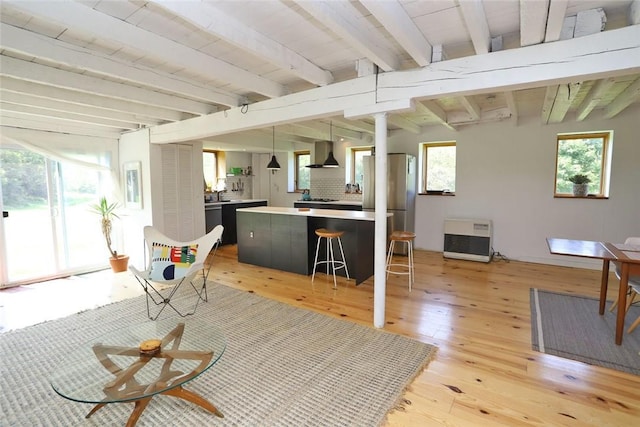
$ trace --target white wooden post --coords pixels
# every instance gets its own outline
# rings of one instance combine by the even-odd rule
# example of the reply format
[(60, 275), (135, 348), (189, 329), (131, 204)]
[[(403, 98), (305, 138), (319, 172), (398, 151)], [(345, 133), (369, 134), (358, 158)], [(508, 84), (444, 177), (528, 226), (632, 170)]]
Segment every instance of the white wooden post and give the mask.
[(374, 327), (380, 328), (385, 326), (386, 281), (387, 205), (387, 113), (378, 113), (374, 115), (375, 121), (375, 230), (374, 243), (375, 247), (374, 252)]

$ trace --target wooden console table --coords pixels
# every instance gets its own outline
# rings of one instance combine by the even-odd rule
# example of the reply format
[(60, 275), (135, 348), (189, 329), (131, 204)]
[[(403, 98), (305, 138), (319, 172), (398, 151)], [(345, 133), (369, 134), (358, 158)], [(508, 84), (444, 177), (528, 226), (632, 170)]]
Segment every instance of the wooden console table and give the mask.
[(615, 342), (618, 346), (622, 343), (624, 324), (628, 283), (629, 274), (640, 274), (640, 252), (624, 250), (624, 245), (604, 242), (551, 238), (547, 238), (547, 243), (551, 254), (573, 256), (597, 259), (603, 259), (599, 305), (599, 314), (603, 315), (605, 310), (609, 271), (609, 262), (614, 261), (620, 263), (620, 277), (618, 302), (616, 323)]

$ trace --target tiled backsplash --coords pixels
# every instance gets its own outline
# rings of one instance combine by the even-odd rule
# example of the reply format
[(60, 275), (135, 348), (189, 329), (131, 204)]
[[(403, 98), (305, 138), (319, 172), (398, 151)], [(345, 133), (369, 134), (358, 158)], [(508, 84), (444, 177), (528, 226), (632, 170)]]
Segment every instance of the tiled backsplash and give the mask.
[(362, 195), (358, 193), (345, 193), (345, 185), (344, 178), (322, 177), (314, 176), (312, 172), (310, 195), (313, 198), (324, 198), (340, 200), (355, 201), (362, 201)]

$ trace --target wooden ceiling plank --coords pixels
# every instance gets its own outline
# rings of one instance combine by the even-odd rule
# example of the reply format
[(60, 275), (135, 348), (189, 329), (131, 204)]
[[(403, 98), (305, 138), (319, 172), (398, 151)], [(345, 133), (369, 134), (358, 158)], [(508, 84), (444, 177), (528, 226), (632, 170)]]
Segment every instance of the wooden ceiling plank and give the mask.
[(10, 77), (0, 76), (0, 86), (4, 92), (11, 91), (17, 93), (29, 94), (46, 99), (57, 100), (81, 106), (93, 106), (116, 112), (122, 112), (135, 114), (137, 116), (154, 120), (169, 121), (179, 121), (193, 116), (188, 116), (180, 112), (176, 111), (113, 98), (104, 97), (92, 94), (16, 79)]
[(397, 0), (376, 1), (368, 0), (361, 0), (362, 5), (376, 18), (414, 60), (420, 66), (427, 66), (431, 61), (432, 47), (402, 6)]
[(568, 0), (550, 0), (544, 42), (551, 42), (559, 40), (564, 23)]
[(491, 35), (489, 30), (488, 23), (482, 2), (481, 0), (466, 0), (458, 2), (471, 39), (475, 50), (476, 54), (480, 55), (488, 53), (490, 51), (491, 41)]
[(399, 70), (400, 62), (389, 43), (373, 26), (364, 21), (349, 1), (342, 0), (328, 1), (318, 1), (296, 0), (296, 4), (348, 43), (355, 49), (385, 71)]
[(215, 108), (210, 105), (154, 91), (131, 86), (81, 74), (72, 73), (67, 71), (9, 57), (2, 55), (0, 59), (0, 74), (6, 76), (80, 91), (126, 100), (138, 102), (144, 104), (173, 109), (200, 115), (210, 114)]
[(169, 63), (177, 64), (205, 75), (215, 74), (221, 79), (230, 83), (269, 97), (277, 97), (285, 94), (286, 90), (282, 85), (180, 44), (174, 41), (150, 32), (76, 2), (29, 2), (5, 0), (11, 7), (46, 20), (54, 21), (73, 29), (91, 34), (96, 37), (109, 39), (162, 59)]
[(120, 121), (110, 120), (102, 118), (85, 115), (70, 113), (62, 111), (22, 105), (7, 103), (3, 101), (0, 102), (0, 109), (4, 111), (11, 111), (16, 113), (20, 113), (33, 116), (50, 117), (81, 123), (85, 123), (98, 126), (102, 126), (114, 128), (122, 130), (133, 130), (141, 128), (138, 123), (127, 123)]
[(233, 107), (242, 105), (246, 100), (232, 93), (200, 85), (181, 79), (177, 76), (146, 67), (139, 64), (132, 65), (128, 62), (77, 46), (2, 23), (0, 27), (3, 48), (18, 52), (38, 58), (45, 59), (76, 68), (80, 68), (140, 85), (151, 87), (206, 102)]
[(0, 98), (2, 102), (30, 107), (80, 115), (90, 116), (97, 118), (105, 118), (110, 120), (128, 123), (136, 123), (147, 126), (159, 125), (162, 121), (140, 117), (133, 114), (124, 113), (86, 105), (79, 105), (57, 100), (33, 96), (28, 94), (18, 94), (14, 92), (6, 91), (0, 85)]
[(636, 102), (640, 97), (640, 79), (638, 79), (628, 87), (605, 108), (605, 113), (604, 117), (608, 119), (613, 117), (618, 114), (634, 102)]
[(601, 101), (602, 97), (606, 95), (610, 88), (612, 88), (616, 81), (616, 78), (600, 79), (590, 90), (588, 94), (579, 107), (576, 113), (576, 121), (583, 121)]
[(82, 135), (115, 139), (119, 139), (121, 135), (121, 130), (114, 128), (107, 128), (99, 126), (91, 126), (81, 123), (68, 121), (55, 118), (35, 116), (5, 111), (0, 111), (0, 126), (2, 126), (4, 134), (7, 127), (12, 128), (37, 130), (51, 132), (63, 133), (73, 135)]
[(225, 41), (282, 69), (292, 73), (300, 78), (317, 85), (327, 85), (334, 81), (332, 73), (322, 69), (301, 55), (248, 27), (244, 24), (221, 10), (210, 3), (188, 2), (180, 2), (161, 0), (150, 0), (154, 3), (164, 8), (205, 31)]
[(549, 7), (549, 0), (534, 0), (536, 1), (520, 0), (520, 42), (521, 46), (527, 46), (541, 43), (544, 39), (547, 20), (547, 15)]
[(431, 64), (427, 67), (399, 72), (383, 73), (378, 76), (377, 102), (383, 102), (410, 98), (429, 99), (457, 96), (465, 96), (484, 93), (490, 90), (494, 92), (535, 88), (545, 85), (552, 85), (600, 78), (635, 74), (640, 72), (640, 26), (632, 26), (598, 33), (578, 39), (572, 39), (491, 53), (491, 61), (480, 55), (455, 59)]

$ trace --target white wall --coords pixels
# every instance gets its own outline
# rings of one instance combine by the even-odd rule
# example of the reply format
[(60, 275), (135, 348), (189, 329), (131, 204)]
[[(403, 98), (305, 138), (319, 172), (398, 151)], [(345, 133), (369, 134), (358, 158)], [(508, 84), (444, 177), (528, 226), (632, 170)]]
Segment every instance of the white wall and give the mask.
[[(640, 142), (635, 134), (640, 113), (640, 106), (636, 106), (609, 120), (597, 118), (582, 122), (569, 121), (555, 125), (541, 125), (538, 116), (517, 125), (507, 122), (471, 126), (455, 132), (444, 129), (432, 129), (420, 135), (402, 133), (389, 138), (389, 151), (399, 151), (417, 154), (419, 142), (455, 140), (457, 144), (456, 196), (418, 196), (416, 203), (416, 248), (443, 251), (443, 224), (446, 217), (484, 218), (492, 219), (494, 228), (493, 248), (511, 259), (552, 264), (598, 268), (602, 264), (588, 260), (550, 255), (545, 240), (546, 236), (602, 241), (623, 242), (627, 236), (640, 236)], [(556, 146), (556, 134), (566, 132), (581, 132), (614, 130), (610, 199), (553, 199)]]

